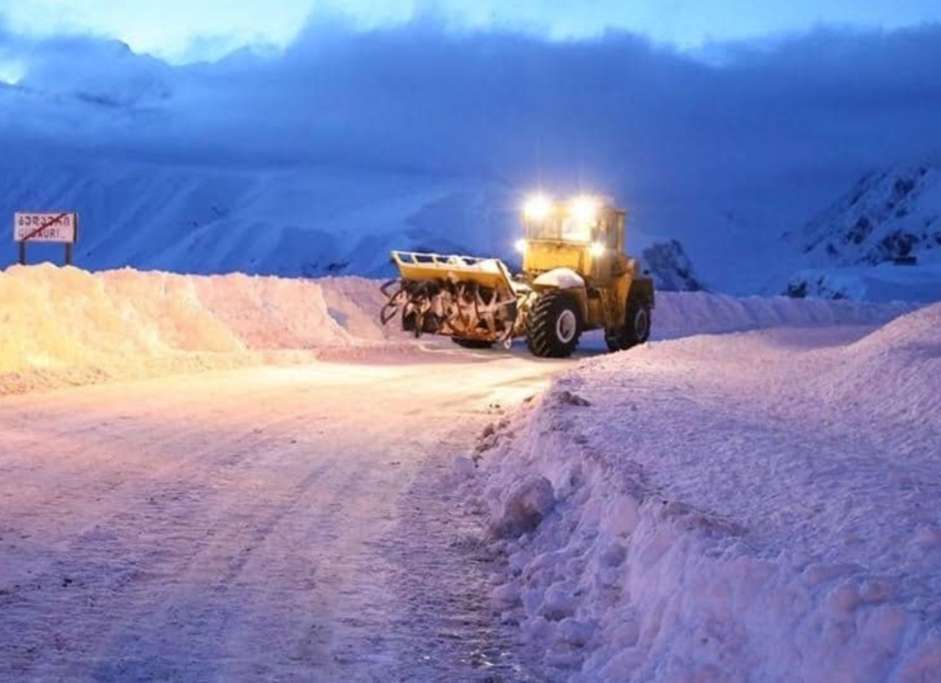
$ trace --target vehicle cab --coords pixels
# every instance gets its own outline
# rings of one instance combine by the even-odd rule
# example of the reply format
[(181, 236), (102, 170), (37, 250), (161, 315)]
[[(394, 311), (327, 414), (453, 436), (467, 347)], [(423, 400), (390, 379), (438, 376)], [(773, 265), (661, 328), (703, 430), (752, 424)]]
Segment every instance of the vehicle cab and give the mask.
[(529, 198), (524, 205), (523, 212), (524, 237), (516, 243), (516, 247), (523, 257), (522, 267), (525, 274), (535, 276), (561, 267), (573, 270), (589, 282), (603, 284), (624, 271), (627, 259), (624, 255), (625, 211), (614, 207), (609, 201), (596, 196), (580, 195), (566, 201), (556, 201), (545, 195), (540, 194)]

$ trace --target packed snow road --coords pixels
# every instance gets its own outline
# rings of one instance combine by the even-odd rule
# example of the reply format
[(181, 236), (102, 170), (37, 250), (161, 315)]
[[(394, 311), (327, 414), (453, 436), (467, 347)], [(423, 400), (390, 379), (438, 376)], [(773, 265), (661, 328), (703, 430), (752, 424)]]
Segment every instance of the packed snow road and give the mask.
[(524, 680), (529, 678), (514, 649), (513, 634), (497, 627), (488, 603), (492, 558), (481, 541), (483, 520), (464, 508), (448, 482), (455, 456), (468, 454), (482, 426), (498, 412), (539, 391), (559, 365), (522, 358), (444, 352), (394, 362), (318, 363), (302, 367), (250, 369), (6, 398), (0, 408), (3, 442), (0, 446), (0, 680), (405, 680)]

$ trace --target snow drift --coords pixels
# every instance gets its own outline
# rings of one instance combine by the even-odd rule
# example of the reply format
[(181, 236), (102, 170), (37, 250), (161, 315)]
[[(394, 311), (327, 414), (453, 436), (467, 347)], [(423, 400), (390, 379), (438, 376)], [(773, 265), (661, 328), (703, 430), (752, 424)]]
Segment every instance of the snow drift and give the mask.
[(813, 386), (820, 396), (835, 404), (840, 403), (851, 406), (857, 411), (862, 408), (866, 415), (877, 415), (897, 426), (912, 425), (916, 428), (931, 425), (941, 428), (941, 396), (938, 379), (941, 375), (941, 305), (935, 304), (896, 319), (838, 353), (832, 368), (815, 379)]
[(904, 315), (860, 339), (861, 328), (837, 327), (774, 329), (715, 337), (691, 337), (588, 360), (557, 379), (549, 392), (487, 431), (479, 446), (486, 505), (492, 516), (497, 548), (507, 556), (508, 571), (493, 595), (506, 621), (516, 622), (560, 681), (928, 681), (941, 672), (941, 520), (938, 516), (941, 418), (936, 379), (941, 368), (941, 305)]
[(800, 300), (783, 296), (765, 297), (738, 297), (702, 292), (658, 292), (654, 311), (652, 337), (660, 340), (700, 334), (716, 334), (777, 327), (815, 327), (837, 325), (874, 325), (881, 324), (913, 309), (911, 304), (896, 302), (883, 304), (852, 301), (831, 301), (812, 299)]
[(381, 299), (374, 282), (357, 278), (330, 278), (313, 281), (239, 275), (204, 277), (124, 270), (92, 274), (76, 269), (48, 266), (13, 267), (0, 274), (0, 393), (12, 393), (65, 384), (142, 377), (165, 373), (236, 366), (280, 359), (312, 359), (315, 350), (360, 345), (383, 339), (385, 332), (374, 319)]

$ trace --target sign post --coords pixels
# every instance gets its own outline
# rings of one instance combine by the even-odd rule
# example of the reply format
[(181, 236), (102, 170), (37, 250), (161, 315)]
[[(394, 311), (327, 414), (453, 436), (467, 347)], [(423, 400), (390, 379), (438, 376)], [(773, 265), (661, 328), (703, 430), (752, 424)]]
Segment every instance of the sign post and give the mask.
[(27, 242), (64, 243), (66, 265), (72, 265), (73, 247), (78, 235), (78, 214), (66, 212), (62, 213), (35, 213), (19, 212), (14, 215), (14, 239), (19, 245), (19, 264), (26, 265), (27, 258)]

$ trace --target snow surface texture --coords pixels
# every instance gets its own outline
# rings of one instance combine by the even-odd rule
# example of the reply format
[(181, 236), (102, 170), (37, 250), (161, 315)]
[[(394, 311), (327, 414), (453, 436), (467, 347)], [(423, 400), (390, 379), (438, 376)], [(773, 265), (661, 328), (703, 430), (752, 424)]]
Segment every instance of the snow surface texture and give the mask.
[[(493, 415), (492, 404), (516, 405), (525, 395), (543, 390), (554, 367), (500, 354), (489, 363), (462, 351), (430, 354), (414, 349), (387, 362), (321, 362), (289, 367), (258, 367), (5, 398), (0, 402), (0, 537), (0, 679), (4, 681), (221, 681), (544, 681), (521, 667), (517, 630), (494, 619), (488, 600), (498, 559), (480, 539), (486, 538), (485, 520), (448, 478), (453, 458), (470, 450), (475, 435)], [(462, 381), (440, 381), (449, 372)]]
[(382, 300), (376, 282), (354, 278), (330, 278), (313, 281), (239, 275), (204, 277), (124, 270), (90, 274), (79, 269), (47, 266), (12, 267), (0, 273), (0, 296), (3, 326), (0, 335), (0, 394), (111, 379), (124, 379), (278, 361), (310, 361), (318, 350), (367, 345), (384, 339), (386, 332), (375, 318)]
[[(941, 401), (936, 386), (941, 367), (941, 304), (905, 315), (871, 333), (861, 327), (781, 328), (717, 337), (702, 336), (658, 343), (588, 361), (559, 378), (545, 396), (489, 431), (480, 448), (497, 548), (507, 553), (510, 571), (493, 595), (532, 643), (542, 648), (559, 681), (936, 681), (941, 674), (941, 478)], [(541, 481), (540, 523), (532, 530), (536, 507), (520, 499), (519, 482)]]

